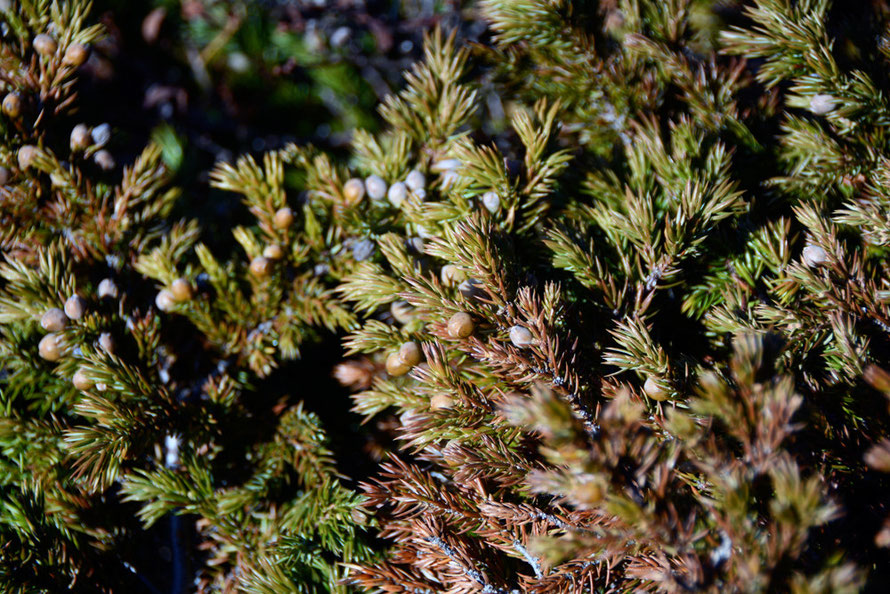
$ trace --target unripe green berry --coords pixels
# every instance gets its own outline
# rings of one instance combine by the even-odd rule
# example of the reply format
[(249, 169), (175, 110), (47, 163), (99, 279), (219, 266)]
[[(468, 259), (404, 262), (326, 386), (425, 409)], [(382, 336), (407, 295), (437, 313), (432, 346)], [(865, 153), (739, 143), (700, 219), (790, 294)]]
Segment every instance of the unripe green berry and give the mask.
[(66, 183), (66, 178), (57, 171), (53, 171), (55, 172), (50, 173), (50, 179), (52, 187), (55, 188), (63, 187)]
[(435, 228), (422, 226), (417, 226), (416, 231), (420, 238), (425, 240), (430, 239), (437, 237), (438, 232)]

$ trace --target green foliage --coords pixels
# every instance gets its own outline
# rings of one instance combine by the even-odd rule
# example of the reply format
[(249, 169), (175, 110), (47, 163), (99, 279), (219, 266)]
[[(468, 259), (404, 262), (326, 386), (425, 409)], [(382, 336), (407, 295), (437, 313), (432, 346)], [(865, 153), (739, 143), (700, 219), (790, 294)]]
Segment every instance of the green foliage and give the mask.
[[(183, 157), (171, 154), (169, 131), (120, 168), (99, 158), (109, 140), (107, 130), (85, 128), (86, 137), (68, 129), (65, 118), (77, 105), (74, 93), (77, 66), (67, 58), (71, 44), (92, 45), (103, 31), (86, 23), (87, 2), (25, 3), (7, 8), (2, 49), (4, 75), (2, 94), (20, 99), (18, 112), (6, 107), (0, 130), (2, 248), (5, 261), (0, 267), (0, 350), (2, 354), (0, 455), (0, 529), (5, 548), (0, 567), (2, 590), (12, 592), (107, 591), (137, 587), (183, 589), (183, 552), (175, 552), (173, 580), (145, 564), (138, 549), (153, 546), (148, 528), (177, 514), (190, 518), (209, 563), (194, 575), (203, 590), (249, 589), (262, 583), (278, 592), (296, 583), (301, 591), (346, 591), (344, 562), (368, 562), (373, 556), (365, 533), (374, 520), (356, 509), (363, 500), (338, 473), (318, 418), (282, 393), (274, 412), (252, 408), (258, 390), (252, 383), (322, 332), (353, 324), (353, 314), (324, 303), (333, 290), (307, 272), (292, 278), (292, 293), (277, 286), (281, 278), (236, 277), (234, 263), (221, 262), (200, 242), (201, 230), (196, 222), (170, 220), (180, 195), (166, 166)], [(239, 227), (234, 234), (251, 256), (259, 256), (256, 231)], [(306, 261), (311, 254), (296, 247), (299, 236), (294, 229), (294, 262)], [(172, 309), (189, 316), (190, 326), (163, 313)], [(173, 288), (168, 303), (157, 297), (156, 286)], [(38, 34), (51, 35), (56, 48), (38, 44)], [(274, 202), (261, 202), (266, 207), (286, 202), (282, 189)], [(173, 550), (186, 546), (174, 535)], [(247, 188), (257, 177), (240, 180)], [(280, 232), (266, 239), (285, 240)]]
[[(887, 582), (890, 359), (887, 267), (889, 151), (884, 132), (886, 46), (837, 18), (825, 2), (762, 1), (745, 8), (695, 0), (590, 3), (486, 0), (478, 6), (494, 36), (473, 53), (457, 33), (428, 32), (422, 61), (405, 74), (405, 87), (381, 103), (382, 130), (355, 130), (349, 160), (300, 143), (218, 164), (208, 175), (211, 187), (240, 197), (244, 219), (230, 230), (237, 248), (227, 253), (197, 220), (170, 220), (181, 199), (166, 168), (180, 159), (174, 130), (157, 129), (146, 150), (121, 172), (97, 170), (98, 140), (83, 149), (58, 142), (53, 119), (74, 105), (68, 69), (45, 91), (35, 76), (3, 81), (4, 90), (56, 99), (57, 110), (4, 115), (0, 159), (4, 169), (0, 280), (0, 502), (0, 531), (5, 542), (0, 581), (10, 591), (125, 588), (123, 574), (98, 571), (110, 560), (140, 575), (132, 546), (163, 524), (189, 526), (200, 554), (189, 550), (198, 592), (511, 592), (857, 591)], [(314, 411), (336, 411), (335, 425), (349, 414), (334, 395), (314, 389), (313, 371), (281, 380), (330, 336), (342, 339), (346, 354), (333, 373), (350, 390), (367, 452), (338, 451)], [(2, 55), (26, 71), (45, 74), (57, 58), (35, 56), (29, 41), (38, 30), (93, 44), (100, 30), (85, 28), (82, 3), (53, 9), (51, 30), (38, 2), (21, 10)], [(367, 453), (381, 464), (357, 489), (339, 471)], [(882, 32), (888, 16), (868, 5), (855, 18)], [(496, 104), (505, 110), (506, 129), (487, 125)], [(282, 42), (271, 53), (305, 57), (298, 46)], [(343, 85), (321, 73), (318, 82), (351, 93), (356, 83)], [(192, 34), (223, 49), (212, 27)]]

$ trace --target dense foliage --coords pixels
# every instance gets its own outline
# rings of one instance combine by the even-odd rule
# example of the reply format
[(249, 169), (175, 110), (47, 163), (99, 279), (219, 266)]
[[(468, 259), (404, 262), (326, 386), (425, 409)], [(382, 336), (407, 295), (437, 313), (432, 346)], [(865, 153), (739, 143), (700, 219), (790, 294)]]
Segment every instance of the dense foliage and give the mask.
[[(238, 221), (199, 206), (200, 164), (182, 165), (182, 139), (216, 132), (183, 119), (157, 126), (138, 156), (114, 148), (119, 129), (73, 119), (80, 76), (96, 67), (105, 34), (81, 0), (27, 0), (2, 7), (0, 144), (0, 404), (0, 583), (5, 591), (487, 592), (880, 591), (890, 580), (890, 318), (887, 247), (890, 237), (890, 138), (886, 133), (890, 16), (879, 2), (831, 8), (826, 1), (756, 0), (748, 5), (700, 0), (649, 1), (487, 0), (468, 6), (450, 31), (431, 22), (421, 58), (405, 75), (404, 88), (381, 101), (378, 120), (343, 107), (368, 81), (330, 82), (325, 48), (286, 43), (288, 27), (303, 17), (271, 2), (254, 15), (235, 2), (182, 4), (185, 26), (175, 29), (197, 85), (233, 90), (244, 59), (260, 70), (283, 60), (317, 75), (301, 101), (309, 122), (323, 98), (331, 131), (354, 128), (347, 152), (314, 127), (315, 145), (301, 140), (218, 162), (206, 176), (212, 189), (240, 198)], [(248, 84), (283, 89), (295, 82), (279, 69)], [(331, 374), (352, 393), (352, 404), (325, 380)], [(480, 22), (489, 28), (476, 44), (465, 39)], [(337, 67), (366, 63), (360, 52)], [(324, 346), (342, 339), (342, 356)]]

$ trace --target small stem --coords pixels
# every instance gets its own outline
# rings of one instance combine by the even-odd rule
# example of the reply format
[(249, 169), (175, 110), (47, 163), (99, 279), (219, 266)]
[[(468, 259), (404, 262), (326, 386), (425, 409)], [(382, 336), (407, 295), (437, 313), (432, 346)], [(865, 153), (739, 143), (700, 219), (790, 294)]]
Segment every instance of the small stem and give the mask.
[(468, 567), (458, 559), (457, 552), (441, 538), (437, 536), (431, 536), (424, 539), (436, 546), (456, 565), (463, 571), (466, 576), (474, 581), (481, 587), (484, 594), (513, 594), (508, 590), (494, 586), (489, 583), (485, 575), (480, 571), (472, 567)]
[(513, 544), (516, 549), (525, 559), (531, 566), (534, 572), (536, 577), (540, 579), (545, 575), (541, 567), (539, 560), (530, 554), (528, 550), (518, 541), (514, 541)]

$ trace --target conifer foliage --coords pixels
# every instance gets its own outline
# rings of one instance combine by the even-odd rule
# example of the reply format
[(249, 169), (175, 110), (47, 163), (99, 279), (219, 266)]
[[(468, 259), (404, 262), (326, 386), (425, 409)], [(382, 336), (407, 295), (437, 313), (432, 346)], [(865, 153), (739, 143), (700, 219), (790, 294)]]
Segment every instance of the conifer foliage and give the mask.
[[(4, 12), (2, 59), (4, 98), (0, 243), (6, 260), (0, 267), (0, 352), (2, 356), (2, 483), (0, 582), (4, 591), (183, 591), (187, 565), (198, 591), (342, 591), (346, 568), (340, 563), (366, 561), (373, 554), (364, 541), (369, 518), (357, 508), (362, 496), (343, 485), (316, 415), (280, 395), (272, 410), (256, 411), (254, 381), (270, 368), (265, 331), (277, 311), (305, 324), (288, 326), (278, 345), (290, 357), (315, 326), (336, 328), (352, 318), (320, 305), (324, 290), (303, 279), (284, 302), (281, 289), (251, 267), (219, 264), (198, 242), (200, 230), (194, 222), (169, 220), (178, 196), (157, 145), (149, 144), (133, 163), (117, 165), (104, 147), (112, 138), (108, 125), (68, 122), (76, 103), (73, 80), (102, 30), (84, 20), (90, 6), (78, 0), (63, 3), (25, 2)], [(155, 569), (151, 560), (159, 546), (148, 529), (169, 514), (186, 514), (194, 521), (197, 541), (186, 559), (175, 558), (172, 578)], [(166, 547), (185, 548), (190, 539), (176, 533)], [(194, 325), (186, 327), (173, 315), (187, 312)], [(245, 229), (236, 238), (251, 238)]]
[[(9, 591), (105, 588), (146, 578), (131, 556), (153, 525), (181, 516), (195, 525), (194, 584), (198, 591), (299, 592), (624, 592), (745, 591), (854, 592), (890, 581), (890, 431), (890, 320), (887, 260), (890, 152), (886, 137), (887, 16), (876, 2), (842, 16), (825, 1), (756, 0), (744, 6), (712, 2), (483, 0), (472, 8), (490, 29), (489, 43), (470, 46), (454, 31), (430, 30), (421, 60), (405, 76), (405, 87), (381, 104), (382, 132), (354, 131), (350, 160), (297, 144), (215, 166), (210, 185), (240, 196), (252, 222), (232, 229), (233, 253), (215, 253), (196, 222), (168, 218), (178, 198), (156, 146), (119, 168), (105, 148), (109, 130), (63, 131), (76, 69), (71, 47), (87, 50), (102, 32), (85, 21), (86, 4), (73, 0), (58, 4), (26, 3), (8, 18), (2, 45), (3, 78), (0, 306), (2, 490), (0, 583)], [(264, 395), (257, 385), (332, 333), (341, 334), (346, 354), (333, 373), (352, 393), (352, 414), (363, 419), (379, 469), (359, 486), (341, 474), (314, 407), (321, 396)], [(494, 93), (506, 108), (506, 123), (487, 122)]]

